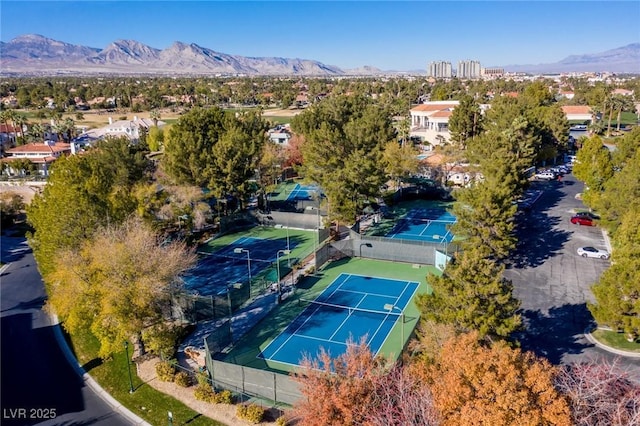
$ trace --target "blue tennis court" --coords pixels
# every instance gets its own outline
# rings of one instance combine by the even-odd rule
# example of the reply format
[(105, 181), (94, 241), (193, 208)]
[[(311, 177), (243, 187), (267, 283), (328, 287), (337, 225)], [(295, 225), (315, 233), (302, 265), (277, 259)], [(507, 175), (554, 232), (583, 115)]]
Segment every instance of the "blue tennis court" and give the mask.
[(287, 198), (288, 201), (297, 200), (311, 200), (316, 195), (319, 190), (317, 186), (311, 185), (304, 185), (296, 184), (296, 186), (292, 189)]
[(441, 243), (453, 241), (454, 236), (448, 227), (455, 223), (456, 219), (454, 215), (442, 208), (423, 208), (411, 210), (405, 217), (400, 219), (386, 237), (403, 239)]
[[(287, 249), (287, 238), (267, 239), (248, 237), (242, 237), (221, 249), (211, 253), (202, 253), (197, 265), (184, 278), (185, 288), (204, 296), (215, 294), (221, 294), (227, 291), (227, 284), (232, 283), (249, 283), (249, 267), (253, 278), (265, 269), (275, 264), (278, 251)], [(297, 243), (289, 240), (289, 247), (292, 251)]]
[(260, 358), (298, 366), (304, 352), (314, 357), (322, 347), (334, 357), (346, 352), (348, 339), (358, 343), (365, 335), (371, 351), (377, 354), (396, 323), (405, 319), (402, 313), (413, 297), (420, 283), (342, 273), (314, 300), (310, 303), (298, 317), (259, 354)]

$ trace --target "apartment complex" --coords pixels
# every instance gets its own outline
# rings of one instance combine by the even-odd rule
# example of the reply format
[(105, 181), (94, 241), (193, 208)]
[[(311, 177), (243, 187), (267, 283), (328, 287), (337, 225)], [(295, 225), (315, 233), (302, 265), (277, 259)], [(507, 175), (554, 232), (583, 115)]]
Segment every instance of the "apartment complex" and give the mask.
[(479, 61), (469, 60), (464, 61), (459, 61), (457, 71), (456, 69), (456, 74), (458, 78), (467, 78), (469, 79), (480, 78), (482, 74), (481, 66)]
[(429, 63), (428, 70), (428, 76), (436, 78), (451, 78), (453, 74), (451, 62), (441, 61), (435, 61)]

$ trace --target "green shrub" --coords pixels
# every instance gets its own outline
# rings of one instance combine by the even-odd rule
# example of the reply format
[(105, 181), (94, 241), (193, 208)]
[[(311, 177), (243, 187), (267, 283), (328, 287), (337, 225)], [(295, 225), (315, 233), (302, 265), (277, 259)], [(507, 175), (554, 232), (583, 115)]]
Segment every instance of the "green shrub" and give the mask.
[(237, 406), (237, 417), (248, 421), (253, 424), (257, 424), (261, 422), (264, 416), (265, 411), (263, 407), (254, 404), (250, 404), (246, 405), (242, 404)]
[(196, 374), (196, 379), (198, 384), (203, 385), (210, 385), (209, 378), (207, 371), (205, 370), (206, 371), (201, 371), (197, 373)]
[(181, 371), (176, 374), (174, 380), (177, 385), (183, 387), (188, 387), (192, 385), (192, 381), (191, 377), (187, 372)]
[(155, 367), (157, 375), (160, 381), (169, 382), (175, 381), (174, 380), (176, 372), (174, 365), (170, 362), (166, 361), (162, 361), (157, 363)]
[(216, 395), (213, 389), (210, 385), (206, 384), (200, 384), (195, 388), (194, 395), (195, 399), (201, 401), (213, 403)]
[(214, 401), (213, 400), (214, 403), (225, 404), (232, 404), (233, 402), (233, 396), (230, 390), (223, 390), (220, 392), (215, 394)]

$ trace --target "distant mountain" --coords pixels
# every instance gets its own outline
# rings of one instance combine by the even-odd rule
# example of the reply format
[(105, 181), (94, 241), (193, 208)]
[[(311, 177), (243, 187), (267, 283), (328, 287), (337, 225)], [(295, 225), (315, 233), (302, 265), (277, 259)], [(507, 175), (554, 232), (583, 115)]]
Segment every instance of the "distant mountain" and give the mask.
[(602, 72), (625, 73), (640, 74), (640, 43), (634, 43), (626, 46), (599, 53), (592, 54), (572, 55), (565, 58), (560, 61), (555, 63), (531, 65), (508, 65), (501, 67), (510, 72), (545, 73), (586, 72)]
[[(222, 53), (192, 43), (188, 44), (178, 41), (166, 49), (157, 49), (133, 40), (116, 40), (103, 49), (70, 44), (33, 34), (18, 37), (8, 42), (0, 42), (0, 74), (35, 75), (54, 75), (75, 74), (79, 75), (106, 74), (235, 75), (290, 75), (323, 76), (392, 74), (424, 74), (427, 70), (399, 71), (385, 71), (369, 66), (344, 70), (338, 67), (307, 59), (272, 57), (247, 57)], [(586, 72), (640, 73), (640, 42), (596, 54), (572, 55), (556, 63), (531, 65), (508, 65), (500, 67), (509, 72), (541, 73)]]
[[(353, 74), (334, 66), (324, 64), (315, 60), (272, 57), (246, 57), (222, 53), (191, 43), (176, 42), (168, 48), (163, 50), (153, 48), (133, 40), (118, 40), (101, 49), (69, 44), (47, 38), (40, 35), (23, 35), (0, 45), (1, 73), (50, 75), (51, 74), (94, 74), (98, 73), (131, 74), (211, 74), (234, 75), (238, 74), (257, 75), (338, 75)], [(365, 73), (374, 73), (372, 68)]]

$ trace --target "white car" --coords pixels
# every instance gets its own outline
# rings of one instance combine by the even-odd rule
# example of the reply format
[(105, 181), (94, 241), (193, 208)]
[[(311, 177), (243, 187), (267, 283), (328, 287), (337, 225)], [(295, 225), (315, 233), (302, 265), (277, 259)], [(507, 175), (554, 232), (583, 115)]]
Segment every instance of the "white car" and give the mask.
[(597, 249), (593, 247), (582, 247), (577, 249), (577, 253), (581, 256), (586, 258), (588, 257), (595, 258), (599, 258), (604, 260), (609, 259), (610, 255), (609, 251)]
[(542, 180), (552, 180), (556, 178), (556, 174), (550, 171), (542, 171), (537, 173), (533, 176), (537, 179)]

